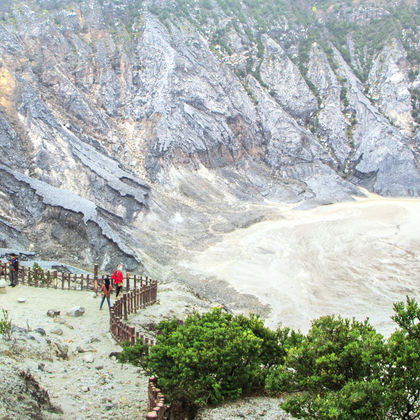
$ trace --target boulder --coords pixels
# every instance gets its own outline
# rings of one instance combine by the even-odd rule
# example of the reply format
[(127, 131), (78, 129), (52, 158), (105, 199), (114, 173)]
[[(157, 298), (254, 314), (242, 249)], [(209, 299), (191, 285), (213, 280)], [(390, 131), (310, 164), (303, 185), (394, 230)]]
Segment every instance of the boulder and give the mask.
[(60, 342), (54, 342), (57, 357), (58, 357), (62, 359), (66, 359), (67, 361), (68, 357), (69, 359), (68, 352), (69, 349), (67, 345), (59, 343)]
[(63, 335), (63, 332), (61, 328), (57, 326), (53, 328), (50, 332), (50, 333), (58, 335)]
[(74, 317), (78, 317), (82, 316), (85, 312), (85, 308), (83, 307), (77, 306), (79, 307), (74, 307), (71, 311), (67, 312), (67, 315), (70, 316)]
[(7, 284), (5, 280), (3, 279), (1, 279), (0, 282), (0, 293), (4, 293), (3, 294), (7, 292), (7, 287), (6, 289)]
[(34, 328), (34, 332), (35, 332), (41, 335), (41, 336), (45, 336), (46, 334), (45, 330), (43, 328), (39, 327), (35, 329)]
[(60, 310), (54, 309), (49, 309), (47, 312), (47, 316), (50, 317), (54, 317), (52, 318), (59, 316), (61, 312)]

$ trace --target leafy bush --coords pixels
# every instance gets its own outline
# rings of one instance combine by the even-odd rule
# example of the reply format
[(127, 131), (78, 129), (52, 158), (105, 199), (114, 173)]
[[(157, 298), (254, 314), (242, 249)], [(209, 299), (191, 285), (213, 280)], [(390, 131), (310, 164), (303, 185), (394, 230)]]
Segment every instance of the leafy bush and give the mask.
[(323, 317), (313, 322), (312, 327), (307, 336), (295, 345), (286, 349), (287, 356), (284, 363), (271, 371), (266, 380), (266, 386), (272, 393), (285, 392), (298, 392), (281, 404), (282, 408), (297, 418), (341, 419), (345, 420), (394, 419), (420, 419), (420, 308), (414, 299), (407, 298), (406, 306), (403, 302), (395, 303), (393, 320), (400, 326), (386, 342), (367, 321), (360, 322), (333, 316)]
[(387, 343), (387, 350), (386, 369), (384, 370), (383, 383), (387, 391), (387, 399), (386, 404), (389, 410), (389, 414), (388, 418), (397, 419), (420, 419), (420, 307), (416, 301), (407, 297), (406, 304), (399, 302), (394, 305), (394, 313), (393, 320), (398, 324), (399, 328), (392, 334)]
[(149, 345), (145, 343), (141, 340), (137, 340), (133, 346), (128, 342), (122, 342), (123, 351), (118, 355), (119, 362), (124, 363), (130, 363), (136, 366), (140, 366), (144, 358), (148, 354), (149, 350)]
[(12, 323), (10, 319), (9, 321), (8, 315), (8, 311), (4, 309), (2, 309), (2, 316), (0, 319), (0, 333), (3, 337), (5, 339), (10, 340), (11, 338)]
[(148, 373), (159, 376), (159, 386), (165, 390), (165, 397), (171, 402), (181, 401), (188, 405), (197, 407), (221, 402), (226, 398), (237, 398), (245, 392), (263, 388), (265, 375), (272, 363), (280, 363), (284, 356), (282, 350), (278, 345), (279, 334), (266, 328), (260, 318), (253, 315), (249, 318), (241, 315), (235, 316), (215, 307), (211, 312), (200, 314), (196, 312), (188, 317), (182, 325), (174, 319), (170, 321), (162, 321), (157, 328), (163, 332), (157, 339), (157, 344), (150, 351), (143, 364)]
[(273, 391), (309, 391), (315, 393), (331, 390), (336, 391), (342, 388), (348, 381), (371, 377), (375, 372), (376, 367), (383, 357), (385, 352), (383, 339), (367, 321), (361, 322), (354, 320), (344, 319), (339, 316), (325, 316), (313, 321), (310, 331), (297, 346), (289, 348), (285, 364), (280, 366), (276, 370), (271, 372), (267, 382), (268, 388)]
[(393, 319), (399, 328), (386, 340), (366, 320), (362, 322), (331, 315), (314, 320), (307, 336), (284, 327), (274, 331), (265, 327), (263, 321), (257, 316), (232, 315), (218, 308), (203, 314), (195, 313), (181, 323), (175, 319), (161, 322), (157, 327), (160, 332), (155, 346), (150, 349), (148, 355), (144, 343), (137, 343), (132, 347), (125, 343), (119, 360), (141, 366), (150, 374), (158, 376), (160, 388), (164, 390), (166, 400), (171, 404), (171, 414), (176, 418), (194, 418), (197, 407), (239, 397), (244, 393), (253, 391), (262, 392), (264, 388), (274, 394), (289, 393), (289, 398), (280, 406), (296, 418), (353, 420), (420, 419), (420, 308), (416, 301), (407, 297), (407, 302), (395, 303)]

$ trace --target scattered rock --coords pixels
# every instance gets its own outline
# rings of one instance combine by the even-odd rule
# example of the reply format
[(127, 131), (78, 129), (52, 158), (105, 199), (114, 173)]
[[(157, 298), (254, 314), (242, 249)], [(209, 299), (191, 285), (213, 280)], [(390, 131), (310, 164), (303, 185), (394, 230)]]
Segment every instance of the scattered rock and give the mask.
[(78, 307), (73, 308), (71, 311), (67, 312), (67, 315), (70, 316), (74, 317), (78, 317), (82, 316), (85, 312), (85, 308), (83, 307), (78, 306)]
[(38, 365), (38, 369), (42, 371), (45, 371), (45, 363), (41, 362), (39, 362)]
[(104, 368), (103, 365), (99, 365), (94, 367), (96, 368), (94, 369), (101, 370)]
[(43, 328), (39, 327), (35, 329), (34, 332), (35, 332), (41, 335), (41, 336), (45, 336), (46, 335), (46, 331)]
[(26, 302), (26, 298), (21, 297), (17, 299), (17, 302), (20, 303), (25, 303)]
[(3, 279), (1, 279), (0, 282), (0, 293), (4, 293), (3, 294), (7, 293), (7, 287), (6, 289), (7, 284), (5, 280)]
[(56, 317), (58, 318), (55, 318), (55, 322), (60, 323), (58, 324), (64, 325), (70, 329), (74, 329), (75, 328), (64, 319), (60, 317)]
[(93, 363), (94, 361), (94, 357), (92, 353), (87, 353), (84, 357), (85, 362), (88, 363)]
[(63, 332), (61, 328), (57, 326), (53, 328), (50, 332), (50, 333), (58, 335), (63, 335)]
[(47, 311), (47, 315), (48, 317), (52, 317), (52, 318), (56, 317), (60, 315), (61, 311), (56, 309), (51, 309)]
[(55, 348), (56, 346), (56, 351), (57, 357), (63, 359), (68, 360), (68, 349), (69, 351), (68, 345), (62, 344), (58, 342), (54, 342)]
[(85, 353), (86, 351), (85, 349), (80, 346), (77, 346), (76, 351), (78, 353)]
[(99, 342), (102, 341), (97, 337), (93, 337), (91, 338), (86, 342), (87, 344)]

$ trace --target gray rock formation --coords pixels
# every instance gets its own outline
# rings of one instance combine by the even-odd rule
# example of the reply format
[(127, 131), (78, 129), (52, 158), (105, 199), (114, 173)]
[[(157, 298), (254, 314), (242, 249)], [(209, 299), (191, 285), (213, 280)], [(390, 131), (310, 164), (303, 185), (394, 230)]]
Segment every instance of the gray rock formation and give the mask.
[[(200, 4), (148, 0), (141, 2), (84, 0), (58, 3), (50, 0), (31, 0), (23, 4), (3, 2), (0, 29), (0, 247), (34, 252), (43, 259), (56, 260), (86, 268), (97, 262), (103, 271), (110, 271), (121, 261), (128, 270), (153, 270), (194, 246), (214, 240), (217, 229), (228, 230), (236, 225), (239, 211), (244, 225), (263, 216), (247, 213), (248, 203), (270, 201), (325, 203), (351, 199), (361, 186), (382, 195), (418, 196), (420, 192), (418, 123), (418, 29), (407, 16), (418, 14), (418, 6), (407, 0), (378, 5), (366, 0), (353, 4), (318, 5), (316, 12), (307, 0), (291, 5), (264, 1), (257, 10), (246, 2), (228, 10), (222, 0), (210, 0), (211, 10)], [(405, 29), (373, 36), (390, 22)]]

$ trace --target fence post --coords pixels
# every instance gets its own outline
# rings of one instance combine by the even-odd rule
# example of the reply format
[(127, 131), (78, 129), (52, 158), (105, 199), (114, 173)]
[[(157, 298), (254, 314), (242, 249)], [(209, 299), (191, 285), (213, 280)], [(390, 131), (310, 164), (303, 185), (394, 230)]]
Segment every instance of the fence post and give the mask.
[(57, 289), (58, 277), (58, 272), (56, 271), (53, 272), (54, 282), (54, 288)]
[(126, 272), (126, 287), (127, 293), (130, 289), (130, 273), (128, 272)]
[[(27, 267), (21, 266), (21, 270), (20, 271), (22, 272), (21, 276), (22, 280), (22, 284), (25, 285), (25, 268)], [(0, 272), (1, 270), (1, 263), (0, 265)]]
[(71, 283), (71, 273), (68, 273), (67, 280), (68, 286), (68, 290), (72, 289), (71, 288), (70, 281)]
[(123, 309), (124, 313), (123, 314), (124, 320), (127, 320), (128, 319), (127, 314), (127, 295), (125, 294), (124, 293), (122, 301), (123, 303)]
[(62, 277), (61, 282), (62, 290), (64, 290), (65, 276), (64, 272), (62, 272)]
[(95, 264), (94, 267), (94, 287), (95, 293), (97, 296), (98, 288), (98, 264)]
[(80, 287), (81, 292), (83, 289), (84, 278), (84, 274), (81, 274)]
[(48, 269), (47, 274), (47, 288), (51, 287), (50, 286), (51, 279), (50, 272)]
[(129, 340), (132, 346), (133, 344), (134, 346), (136, 337), (135, 331), (135, 327), (133, 326), (129, 326), (129, 330), (130, 338)]

